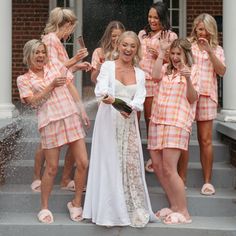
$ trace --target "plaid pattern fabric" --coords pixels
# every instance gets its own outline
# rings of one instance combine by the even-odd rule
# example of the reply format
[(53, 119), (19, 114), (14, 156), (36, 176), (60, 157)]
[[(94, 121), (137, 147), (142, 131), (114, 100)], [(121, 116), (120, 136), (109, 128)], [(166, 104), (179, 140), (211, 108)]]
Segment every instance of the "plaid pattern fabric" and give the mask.
[(207, 96), (203, 96), (201, 94), (197, 103), (196, 114), (196, 118), (195, 116), (196, 121), (206, 121), (215, 119), (217, 115), (217, 103), (210, 98), (212, 97)]
[(94, 69), (97, 69), (97, 65), (100, 63), (100, 59), (99, 56), (98, 51), (102, 49), (99, 48), (96, 48), (93, 53), (92, 55), (91, 64)]
[(188, 146), (189, 138), (190, 133), (185, 130), (178, 127), (166, 125), (162, 125), (156, 124), (151, 121), (149, 125), (148, 144), (148, 149), (153, 150), (161, 150), (165, 148), (177, 148), (183, 150), (188, 150)]
[[(187, 84), (186, 79), (178, 74), (177, 73), (174, 77), (173, 74), (169, 75), (166, 74), (166, 65), (163, 66), (163, 74), (162, 79), (159, 83), (159, 87), (158, 94), (154, 98), (152, 109), (151, 119), (153, 123), (174, 126), (181, 128), (187, 131), (187, 132), (191, 132), (192, 123), (195, 117), (196, 102), (192, 104), (189, 103), (186, 96), (187, 88)], [(192, 83), (194, 87), (197, 92), (199, 91), (199, 85), (200, 81), (199, 79), (197, 66), (192, 66), (191, 77)]]
[(62, 145), (70, 143), (85, 137), (85, 133), (79, 118), (78, 114), (74, 114), (62, 119), (57, 121), (51, 122), (46, 126), (45, 126), (39, 130), (40, 132), (42, 148), (45, 149), (49, 149), (62, 146)]
[[(67, 85), (63, 85), (65, 86), (56, 87), (45, 99), (41, 100), (37, 107), (38, 119), (38, 128), (40, 129), (48, 124), (53, 121), (57, 121), (61, 119), (65, 118), (75, 113), (79, 113), (76, 104), (67, 87)], [(17, 78), (17, 84), (20, 94), (21, 99), (24, 103), (25, 98), (41, 92), (44, 89), (57, 77), (60, 77), (61, 75), (60, 71), (53, 65), (46, 65), (44, 68), (44, 77), (43, 79), (39, 77), (30, 70), (26, 74), (22, 75)], [(67, 79), (69, 84), (73, 78), (68, 75)]]
[(158, 82), (157, 82), (154, 80), (146, 80), (145, 83), (146, 93), (146, 97), (153, 97), (156, 93), (157, 95), (158, 89)]
[[(151, 37), (145, 36), (145, 31), (143, 30), (141, 31), (140, 31), (138, 36), (140, 40), (141, 44), (142, 52), (142, 60), (140, 61), (140, 65), (141, 69), (143, 69), (145, 73), (145, 76), (146, 80), (151, 80), (152, 78), (152, 72), (155, 61), (151, 56), (148, 49), (150, 47), (155, 49), (158, 51), (160, 51), (159, 39), (161, 32), (159, 32), (155, 35)], [(147, 85), (146, 88), (147, 92), (146, 97), (154, 96), (153, 92), (156, 91), (156, 88), (152, 89), (151, 86), (157, 87), (157, 83), (153, 83), (147, 82), (146, 85)], [(170, 40), (173, 41), (177, 38), (177, 35), (173, 32), (171, 32), (170, 35)]]
[(66, 62), (69, 58), (65, 48), (64, 47), (60, 40), (55, 33), (50, 33), (48, 34), (43, 36), (42, 41), (46, 44), (47, 48), (49, 61), (55, 66), (59, 66), (57, 67), (60, 68), (62, 67), (64, 62)]
[[(214, 70), (213, 65), (211, 61), (207, 52), (205, 51), (201, 51), (198, 46), (196, 42), (192, 44), (192, 50), (195, 64), (197, 64), (199, 68), (199, 71), (201, 80), (200, 95), (210, 96), (213, 101), (218, 102), (217, 85), (217, 76)], [(225, 62), (225, 58), (223, 49), (221, 46), (217, 46), (213, 51), (217, 58), (224, 64)]]

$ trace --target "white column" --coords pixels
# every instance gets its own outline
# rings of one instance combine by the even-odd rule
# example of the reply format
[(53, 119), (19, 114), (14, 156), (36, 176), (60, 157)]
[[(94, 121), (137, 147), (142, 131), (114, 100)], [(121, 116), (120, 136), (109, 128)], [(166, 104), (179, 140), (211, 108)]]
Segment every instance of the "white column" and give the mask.
[(236, 59), (235, 55), (236, 51), (236, 29), (235, 18), (236, 0), (223, 0), (223, 44), (226, 60), (226, 73), (223, 80), (223, 108), (220, 113), (218, 118), (221, 120), (226, 121), (236, 122)]
[[(81, 0), (76, 0), (74, 7), (75, 5), (74, 11), (78, 19), (78, 22), (76, 31), (74, 35), (74, 53), (79, 49), (78, 46), (78, 44), (76, 42), (76, 37), (80, 35), (83, 35), (82, 27), (83, 23), (83, 1)], [(76, 78), (75, 81), (75, 85), (82, 99), (82, 80), (83, 72), (81, 71), (77, 71), (75, 74)]]
[(12, 103), (12, 0), (2, 0), (0, 4), (1, 5), (0, 10), (0, 30), (1, 28), (0, 35), (0, 119), (11, 118), (13, 117), (13, 113), (16, 107)]

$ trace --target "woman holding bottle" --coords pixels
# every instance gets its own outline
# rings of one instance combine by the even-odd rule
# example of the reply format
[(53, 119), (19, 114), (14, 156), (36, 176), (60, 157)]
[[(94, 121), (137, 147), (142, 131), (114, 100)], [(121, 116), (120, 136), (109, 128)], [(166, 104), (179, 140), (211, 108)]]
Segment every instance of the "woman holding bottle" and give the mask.
[[(97, 114), (93, 133), (87, 189), (85, 200), (83, 216), (85, 218), (91, 219), (93, 223), (105, 226), (124, 226), (143, 227), (150, 221), (156, 219), (151, 207), (145, 179), (145, 175), (143, 165), (143, 156), (136, 112), (142, 110), (146, 92), (144, 72), (137, 67), (140, 57), (140, 43), (136, 34), (130, 30), (121, 34), (117, 43), (117, 58), (113, 61), (107, 61), (102, 64), (100, 73), (98, 76), (95, 91), (96, 96), (101, 100)], [(115, 102), (115, 97), (124, 100), (132, 110), (131, 113), (123, 111), (119, 112), (111, 105)]]

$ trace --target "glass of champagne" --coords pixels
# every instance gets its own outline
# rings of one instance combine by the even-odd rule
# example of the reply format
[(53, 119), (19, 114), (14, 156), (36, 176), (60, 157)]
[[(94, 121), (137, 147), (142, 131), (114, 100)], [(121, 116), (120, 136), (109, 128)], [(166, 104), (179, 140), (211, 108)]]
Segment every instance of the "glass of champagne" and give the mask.
[(77, 41), (80, 47), (81, 48), (85, 48), (86, 47), (83, 39), (83, 36), (79, 36), (78, 38), (77, 36)]

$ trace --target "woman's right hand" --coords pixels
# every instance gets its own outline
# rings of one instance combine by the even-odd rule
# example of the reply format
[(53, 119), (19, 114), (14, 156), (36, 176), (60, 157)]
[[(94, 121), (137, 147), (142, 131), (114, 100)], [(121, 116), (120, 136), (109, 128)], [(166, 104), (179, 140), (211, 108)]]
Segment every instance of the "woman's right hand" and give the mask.
[(170, 32), (166, 31), (162, 31), (161, 35), (159, 39), (160, 45), (160, 49), (165, 52), (166, 51), (170, 48), (171, 43), (170, 36)]
[(57, 87), (58, 87), (62, 86), (66, 84), (67, 78), (65, 77), (58, 77), (53, 80), (52, 85), (54, 88)]
[(105, 95), (102, 100), (105, 104), (112, 104), (115, 100), (115, 98), (110, 95)]
[(88, 52), (87, 48), (82, 48), (78, 50), (76, 55), (73, 57), (75, 58), (77, 62), (82, 60), (83, 59), (87, 56), (88, 56)]

